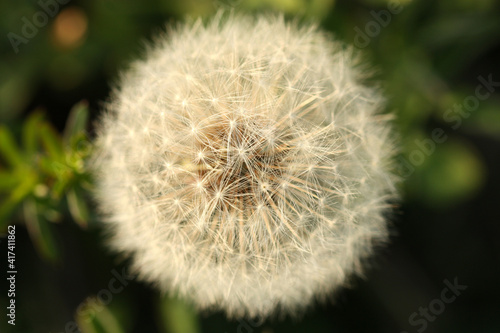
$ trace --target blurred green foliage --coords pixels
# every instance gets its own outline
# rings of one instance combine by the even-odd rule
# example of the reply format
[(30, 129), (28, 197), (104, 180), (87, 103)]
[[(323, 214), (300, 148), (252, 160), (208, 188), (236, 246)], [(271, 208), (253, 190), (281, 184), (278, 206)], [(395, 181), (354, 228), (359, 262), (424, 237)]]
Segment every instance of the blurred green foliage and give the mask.
[[(92, 147), (88, 140), (93, 132), (88, 120), (95, 116), (110, 93), (110, 86), (129, 61), (141, 56), (147, 43), (168, 24), (175, 23), (187, 17), (208, 17), (221, 7), (253, 13), (276, 11), (284, 12), (286, 17), (319, 22), (322, 28), (349, 44), (373, 67), (367, 69), (371, 74), (370, 84), (378, 84), (388, 98), (388, 111), (395, 112), (401, 147), (402, 188), (406, 201), (437, 210), (452, 209), (473, 198), (487, 185), (489, 167), (473, 138), (484, 138), (498, 145), (500, 138), (500, 100), (498, 92), (493, 93), (465, 116), (460, 116), (460, 125), (447, 121), (446, 112), (475, 94), (479, 76), (493, 75), (494, 82), (500, 81), (498, 68), (500, 32), (500, 4), (493, 0), (402, 0), (394, 2), (400, 6), (398, 13), (391, 13), (389, 2), (385, 0), (232, 0), (221, 1), (201, 0), (171, 1), (163, 0), (131, 1), (100, 0), (72, 1), (66, 5), (54, 7), (55, 13), (25, 42), (13, 47), (7, 35), (11, 32), (23, 37), (24, 18), (33, 23), (33, 15), (44, 10), (36, 0), (0, 3), (1, 60), (0, 65), (0, 218), (0, 232), (9, 224), (24, 225), (38, 254), (52, 265), (65, 265), (60, 246), (58, 223), (76, 223), (81, 233), (88, 233), (92, 243), (100, 240), (91, 233), (100, 229), (87, 197), (92, 183), (85, 166)], [(130, 313), (139, 312), (141, 306), (126, 298), (101, 307), (89, 321), (74, 311), (75, 305), (60, 295), (62, 308), (71, 304), (71, 313), (82, 332), (133, 332), (135, 317)], [(154, 303), (157, 323), (145, 324), (145, 331), (154, 327), (166, 332), (200, 332), (203, 325), (224, 330), (223, 319), (204, 319), (204, 325), (190, 307), (177, 300), (166, 297)], [(323, 314), (314, 314), (295, 328), (290, 324), (259, 326), (256, 331), (288, 330), (325, 332), (335, 330), (345, 332), (347, 325), (330, 323)], [(19, 325), (29, 332), (63, 329), (67, 315), (62, 314), (38, 326), (25, 320)], [(435, 129), (442, 129), (446, 139), (441, 142), (429, 141)], [(247, 326), (232, 322), (229, 326), (234, 332)], [(360, 32), (365, 35), (365, 45), (356, 45)], [(90, 275), (100, 275), (100, 270), (90, 265)], [(0, 329), (4, 332), (11, 328), (2, 325)], [(84, 299), (74, 296), (81, 305)]]
[(64, 201), (75, 222), (86, 228), (89, 218), (89, 211), (84, 196), (85, 191), (90, 188), (89, 177), (85, 170), (85, 161), (90, 152), (90, 145), (84, 132), (88, 117), (87, 103), (80, 103), (73, 108), (68, 118), (68, 122), (62, 137), (45, 118), (42, 112), (34, 112), (24, 121), (21, 131), (21, 144), (19, 144), (11, 131), (4, 125), (0, 127), (0, 158), (6, 163), (0, 170), (0, 214), (1, 228), (6, 229), (9, 218), (18, 208), (22, 208), (23, 219), (35, 245), (43, 257), (52, 260), (57, 260), (57, 250), (50, 227), (50, 222), (58, 222), (61, 218), (61, 213), (66, 209), (62, 206)]

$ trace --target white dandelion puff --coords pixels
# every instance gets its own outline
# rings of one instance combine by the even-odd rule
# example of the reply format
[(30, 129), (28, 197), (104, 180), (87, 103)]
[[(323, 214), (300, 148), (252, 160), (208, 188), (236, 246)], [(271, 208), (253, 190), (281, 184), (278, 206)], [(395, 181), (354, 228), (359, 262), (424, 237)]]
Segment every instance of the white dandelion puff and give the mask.
[(389, 169), (394, 152), (388, 117), (378, 114), (384, 101), (376, 90), (362, 85), (360, 72), (349, 49), (310, 27), (302, 28), (286, 23), (282, 17), (261, 17), (256, 19), (234, 15), (219, 15), (207, 24), (185, 24), (158, 39), (144, 60), (135, 62), (123, 76), (98, 128), (96, 163), (97, 200), (110, 228), (112, 248), (131, 256), (133, 268), (141, 279), (154, 283), (163, 291), (174, 292), (191, 301), (200, 309), (222, 309), (230, 316), (265, 316), (277, 311), (293, 313), (344, 284), (347, 277), (360, 271), (359, 262), (373, 251), (374, 242), (386, 240), (387, 230), (384, 214), (389, 206), (388, 200), (394, 197), (395, 178)]

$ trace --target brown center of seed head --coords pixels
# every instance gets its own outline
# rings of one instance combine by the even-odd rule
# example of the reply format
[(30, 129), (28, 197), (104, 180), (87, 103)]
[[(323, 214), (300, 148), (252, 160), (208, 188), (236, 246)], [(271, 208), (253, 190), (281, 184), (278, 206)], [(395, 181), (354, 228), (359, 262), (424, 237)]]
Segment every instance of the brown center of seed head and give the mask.
[(184, 194), (190, 200), (192, 209), (188, 214), (193, 217), (193, 223), (183, 224), (184, 231), (197, 246), (210, 248), (210, 257), (213, 262), (225, 261), (235, 255), (239, 256), (249, 265), (263, 265), (261, 258), (265, 255), (283, 255), (283, 249), (305, 241), (314, 225), (306, 214), (300, 212), (309, 209), (304, 198), (315, 197), (315, 193), (301, 189), (295, 182), (306, 182), (301, 179), (297, 157), (300, 148), (294, 144), (296, 136), (284, 127), (276, 126), (266, 117), (240, 118), (235, 115), (232, 119), (226, 115), (220, 119), (211, 119), (198, 124), (194, 138), (194, 149), (189, 164), (189, 175), (190, 190)]
[(234, 212), (245, 216), (250, 214), (259, 207), (263, 206), (270, 207), (274, 206), (276, 194), (279, 189), (282, 176), (286, 169), (286, 157), (289, 148), (281, 139), (271, 140), (273, 133), (265, 133), (256, 121), (249, 123), (238, 122), (238, 120), (230, 120), (228, 124), (215, 123), (205, 128), (197, 141), (199, 151), (196, 161), (197, 176), (204, 186), (207, 195), (217, 202), (218, 210), (228, 213)]

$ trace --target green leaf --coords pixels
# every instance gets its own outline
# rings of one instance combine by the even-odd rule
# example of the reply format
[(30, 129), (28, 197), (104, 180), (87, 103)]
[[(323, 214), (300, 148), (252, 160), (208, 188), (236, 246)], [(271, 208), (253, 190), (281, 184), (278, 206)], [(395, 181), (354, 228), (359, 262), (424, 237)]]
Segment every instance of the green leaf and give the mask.
[(124, 329), (121, 326), (114, 313), (93, 297), (87, 299), (85, 304), (77, 314), (76, 320), (82, 333), (125, 333)]
[(160, 307), (160, 316), (166, 332), (173, 333), (196, 333), (200, 332), (200, 327), (196, 313), (190, 306), (178, 299), (165, 297), (161, 300)]
[(74, 188), (68, 191), (67, 196), (69, 210), (76, 223), (80, 225), (83, 228), (87, 228), (88, 224), (89, 216), (89, 210), (84, 199), (83, 198), (81, 193), (78, 189)]
[(15, 142), (14, 138), (11, 132), (4, 126), (0, 126), (0, 153), (7, 163), (11, 165), (12, 167), (16, 167), (24, 163), (22, 156), (19, 152), (19, 148)]
[(66, 175), (57, 179), (53, 185), (52, 188), (51, 194), (54, 199), (60, 199), (63, 195), (67, 189), (69, 185), (72, 180), (72, 175), (71, 171), (61, 175)]
[(64, 131), (63, 140), (66, 147), (71, 143), (71, 138), (86, 130), (87, 125), (89, 117), (88, 105), (87, 101), (81, 101), (72, 108), (68, 117)]
[(59, 254), (51, 228), (50, 223), (40, 216), (37, 204), (34, 200), (25, 200), (23, 208), (24, 210), (25, 223), (28, 231), (37, 251), (43, 258), (53, 262), (57, 261), (59, 257)]
[(5, 226), (7, 223), (7, 218), (22, 201), (31, 193), (32, 193), (37, 183), (38, 177), (37, 175), (31, 172), (26, 172), (28, 173), (22, 175), (21, 180), (19, 184), (10, 194), (5, 200), (0, 203), (0, 228)]
[(45, 148), (48, 154), (53, 160), (58, 161), (64, 161), (65, 157), (62, 143), (61, 139), (59, 135), (53, 128), (53, 127), (48, 124), (43, 124), (40, 130), (40, 137)]
[(25, 150), (28, 156), (35, 154), (38, 149), (38, 140), (39, 142), (38, 133), (43, 123), (44, 119), (44, 115), (40, 112), (33, 112), (28, 118), (25, 122), (23, 126), (22, 134), (23, 144)]
[(0, 170), (0, 191), (11, 190), (19, 183), (19, 180), (14, 173), (3, 170)]

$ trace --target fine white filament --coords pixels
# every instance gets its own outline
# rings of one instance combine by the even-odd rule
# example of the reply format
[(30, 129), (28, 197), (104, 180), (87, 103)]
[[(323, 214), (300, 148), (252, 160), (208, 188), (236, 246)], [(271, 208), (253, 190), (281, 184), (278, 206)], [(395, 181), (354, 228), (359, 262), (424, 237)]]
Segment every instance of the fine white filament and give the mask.
[(312, 27), (300, 27), (285, 22), (282, 17), (250, 17), (221, 13), (206, 25), (199, 21), (181, 26), (158, 38), (144, 60), (135, 62), (123, 76), (98, 125), (96, 164), (97, 200), (109, 229), (112, 248), (132, 257), (133, 268), (141, 279), (154, 283), (162, 290), (175, 293), (189, 300), (200, 309), (222, 309), (230, 316), (265, 316), (276, 312), (293, 313), (344, 284), (349, 275), (360, 272), (360, 260), (372, 252), (374, 243), (387, 239), (387, 227), (384, 215), (395, 192), (395, 179), (390, 170), (394, 149), (388, 117), (378, 114), (383, 105), (383, 99), (377, 90), (362, 85), (359, 81), (362, 76), (350, 51)]

